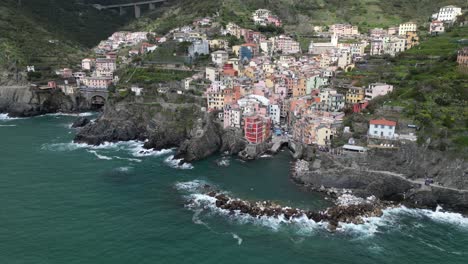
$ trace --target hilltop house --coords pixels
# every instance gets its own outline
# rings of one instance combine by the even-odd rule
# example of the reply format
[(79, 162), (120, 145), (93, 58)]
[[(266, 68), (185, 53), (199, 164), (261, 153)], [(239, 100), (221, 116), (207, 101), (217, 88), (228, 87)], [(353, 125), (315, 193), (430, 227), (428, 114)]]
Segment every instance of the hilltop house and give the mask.
[(434, 20), (436, 21), (432, 21), (429, 28), (429, 31), (431, 35), (438, 35), (445, 32), (445, 27), (443, 22), (438, 20)]
[(406, 33), (409, 32), (413, 32), (417, 31), (417, 24), (414, 22), (409, 22), (401, 24), (399, 26), (398, 34), (401, 36), (406, 36)]
[(395, 133), (396, 123), (397, 122), (384, 119), (378, 119), (374, 120), (371, 120), (370, 123), (368, 134), (371, 137), (377, 138), (392, 139), (395, 137)]
[(332, 35), (333, 34), (344, 36), (352, 36), (359, 35), (358, 27), (350, 24), (335, 24), (330, 26), (329, 31)]
[(382, 96), (388, 94), (388, 93), (393, 91), (393, 85), (385, 84), (387, 83), (371, 83), (373, 84), (369, 84), (368, 88), (365, 91), (365, 99), (367, 100), (371, 100), (379, 96)]
[(439, 12), (432, 15), (432, 18), (443, 22), (454, 22), (457, 18), (458, 16), (462, 15), (462, 9), (459, 7), (454, 6), (452, 5), (448, 5), (450, 6), (445, 6), (441, 8), (440, 8)]

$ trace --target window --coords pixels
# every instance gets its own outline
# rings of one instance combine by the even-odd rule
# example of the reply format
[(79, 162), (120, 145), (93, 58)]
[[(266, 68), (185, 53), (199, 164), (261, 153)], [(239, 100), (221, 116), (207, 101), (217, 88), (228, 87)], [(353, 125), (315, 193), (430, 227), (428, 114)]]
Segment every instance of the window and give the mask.
[(377, 135), (378, 133), (378, 131), (374, 131), (374, 134)]

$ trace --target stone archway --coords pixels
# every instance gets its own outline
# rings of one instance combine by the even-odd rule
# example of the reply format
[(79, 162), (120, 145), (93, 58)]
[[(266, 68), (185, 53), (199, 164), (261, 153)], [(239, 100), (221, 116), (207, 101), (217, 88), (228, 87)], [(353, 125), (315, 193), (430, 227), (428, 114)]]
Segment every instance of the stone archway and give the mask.
[(106, 99), (102, 96), (98, 95), (94, 95), (91, 99), (91, 104), (93, 108), (99, 109), (103, 107), (106, 101)]

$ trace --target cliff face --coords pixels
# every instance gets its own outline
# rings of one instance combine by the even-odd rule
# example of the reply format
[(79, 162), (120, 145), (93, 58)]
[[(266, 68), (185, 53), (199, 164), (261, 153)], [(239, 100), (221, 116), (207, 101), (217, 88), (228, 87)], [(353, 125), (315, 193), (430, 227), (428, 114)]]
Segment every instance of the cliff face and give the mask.
[(79, 99), (70, 97), (66, 95), (60, 90), (36, 90), (26, 86), (0, 86), (0, 112), (7, 113), (11, 116), (16, 117), (25, 117), (57, 112), (70, 112), (88, 109), (85, 103), (81, 103)]
[[(309, 163), (307, 170), (296, 170), (292, 175), (294, 180), (313, 189), (318, 190), (323, 187), (328, 188), (340, 188), (351, 189), (357, 195), (364, 197), (372, 195), (382, 199), (407, 202), (414, 205), (434, 208), (439, 204), (451, 209), (468, 213), (468, 190), (468, 178), (465, 173), (468, 169), (468, 165), (463, 158), (452, 157), (443, 152), (430, 151), (412, 144), (405, 144), (398, 150), (373, 150), (365, 154), (347, 154), (343, 156), (339, 156), (322, 153), (318, 153), (315, 160)], [(429, 187), (424, 185), (424, 178), (433, 178), (435, 183)]]
[(239, 150), (239, 139), (224, 131), (220, 125), (214, 121), (214, 116), (201, 111), (201, 105), (205, 102), (201, 98), (183, 95), (174, 95), (169, 94), (143, 98), (130, 97), (120, 101), (114, 98), (108, 101), (102, 114), (95, 122), (87, 125), (81, 129), (75, 137), (75, 141), (96, 145), (105, 142), (110, 142), (134, 140), (146, 140), (145, 147), (156, 149), (178, 148), (176, 155), (176, 159), (182, 159), (188, 162), (205, 158), (219, 151), (228, 151), (235, 155)]

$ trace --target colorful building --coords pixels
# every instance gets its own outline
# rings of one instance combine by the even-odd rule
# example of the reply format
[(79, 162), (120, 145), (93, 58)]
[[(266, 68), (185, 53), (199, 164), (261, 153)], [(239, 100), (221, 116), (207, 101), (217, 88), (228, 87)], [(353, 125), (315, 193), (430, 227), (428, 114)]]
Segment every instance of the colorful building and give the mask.
[(244, 131), (246, 140), (253, 144), (257, 144), (265, 142), (269, 138), (271, 134), (271, 118), (262, 116), (255, 114), (253, 115), (244, 117)]

